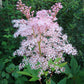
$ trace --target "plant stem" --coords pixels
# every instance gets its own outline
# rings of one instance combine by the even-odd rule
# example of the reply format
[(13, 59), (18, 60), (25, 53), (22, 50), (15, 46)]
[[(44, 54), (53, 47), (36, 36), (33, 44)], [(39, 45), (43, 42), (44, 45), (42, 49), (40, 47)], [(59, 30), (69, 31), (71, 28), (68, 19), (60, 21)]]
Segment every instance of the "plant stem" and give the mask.
[(36, 38), (36, 36), (33, 28), (32, 27), (34, 38)]
[(38, 42), (39, 49), (40, 57), (41, 55), (41, 50), (40, 43), (41, 41)]
[[(39, 49), (40, 57), (41, 55), (41, 49), (40, 44), (41, 42), (41, 37), (40, 40), (38, 43)], [(32, 27), (33, 33), (34, 38), (36, 38), (36, 36), (33, 28)], [(40, 38), (41, 36), (41, 35), (40, 33)]]

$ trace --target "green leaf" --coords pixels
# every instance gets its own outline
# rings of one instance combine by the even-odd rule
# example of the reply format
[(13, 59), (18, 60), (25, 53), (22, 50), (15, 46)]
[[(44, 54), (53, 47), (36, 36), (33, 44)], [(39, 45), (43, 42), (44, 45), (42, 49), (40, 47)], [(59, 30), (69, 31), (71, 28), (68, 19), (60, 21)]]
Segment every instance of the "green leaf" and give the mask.
[(64, 73), (68, 75), (68, 79), (73, 77), (73, 76), (69, 67), (67, 63), (65, 66), (65, 72)]
[(67, 78), (63, 78), (62, 80), (57, 83), (58, 84), (66, 84), (66, 82)]
[(40, 64), (40, 62), (37, 62), (36, 66)]
[(48, 71), (44, 71), (45, 76), (47, 76), (49, 72)]
[(7, 79), (3, 79), (1, 84), (8, 84), (8, 83)]
[(39, 72), (40, 72), (40, 69), (34, 70), (33, 68), (32, 70), (29, 63), (27, 66), (24, 66), (28, 69), (24, 69), (24, 72), (28, 72), (30, 74), (34, 77), (37, 77)]
[(6, 67), (6, 72), (10, 73), (9, 67)]
[(53, 71), (56, 69), (54, 67), (50, 69)]
[(12, 76), (16, 78), (20, 77), (22, 75), (20, 74), (15, 71), (15, 72), (12, 73)]
[(9, 59), (5, 59), (4, 63), (10, 62), (9, 61)]
[(62, 58), (57, 58), (56, 57), (55, 62), (59, 62), (61, 59)]
[(12, 35), (5, 35), (2, 37), (8, 38), (12, 37)]
[(71, 71), (73, 75), (75, 75), (79, 72), (80, 68), (80, 66), (78, 66), (78, 64), (75, 58), (73, 56), (70, 63), (71, 69)]
[(15, 65), (13, 64), (11, 64), (10, 63), (9, 68), (15, 69)]
[(32, 49), (32, 52), (35, 48), (35, 45)]
[(31, 70), (30, 64), (29, 64), (24, 67), (28, 69), (24, 69), (25, 72), (32, 73), (32, 68)]
[(7, 68), (6, 66), (6, 71), (9, 73), (15, 70), (15, 68), (16, 68), (14, 64), (10, 64)]
[(3, 71), (1, 76), (4, 77), (6, 76), (6, 73)]
[(71, 71), (67, 63), (65, 66), (65, 74), (67, 74), (71, 73)]
[(58, 65), (60, 67), (64, 67), (67, 63), (68, 62), (65, 62)]
[(34, 77), (29, 80), (30, 81), (35, 81), (39, 80), (39, 77)]
[(27, 69), (23, 70), (26, 72), (27, 72), (33, 76), (37, 76), (38, 72), (36, 70), (32, 69), (31, 68), (31, 67), (28, 68), (27, 66)]
[(3, 70), (3, 69), (5, 65), (3, 62), (0, 62), (0, 71)]
[(52, 79), (51, 80), (51, 84), (56, 84)]
[(28, 57), (24, 55), (23, 56), (25, 60), (26, 58)]
[(37, 77), (39, 72), (39, 70), (35, 70), (33, 69), (31, 74), (33, 75), (31, 76)]
[(84, 77), (84, 70), (80, 70), (80, 72), (78, 74), (79, 76)]
[(9, 28), (5, 28), (7, 29), (4, 29), (4, 31), (8, 31), (7, 32), (11, 30)]
[(6, 46), (7, 44), (8, 43), (4, 41), (3, 40), (2, 45)]
[(70, 65), (73, 69), (74, 65), (76, 69), (78, 66), (78, 64), (75, 58), (73, 56), (70, 63)]
[(52, 58), (48, 61), (48, 65), (52, 64)]
[(32, 75), (30, 73), (22, 71), (18, 71), (17, 73), (24, 75), (31, 76), (32, 78)]
[(6, 79), (10, 79), (9, 78), (10, 75), (6, 73)]
[(73, 76), (70, 72), (68, 75), (68, 79), (73, 77)]
[(28, 79), (26, 77), (22, 76), (23, 77), (18, 77), (16, 81), (15, 80), (15, 84), (25, 84), (25, 82), (26, 80), (28, 84), (29, 84), (28, 81)]

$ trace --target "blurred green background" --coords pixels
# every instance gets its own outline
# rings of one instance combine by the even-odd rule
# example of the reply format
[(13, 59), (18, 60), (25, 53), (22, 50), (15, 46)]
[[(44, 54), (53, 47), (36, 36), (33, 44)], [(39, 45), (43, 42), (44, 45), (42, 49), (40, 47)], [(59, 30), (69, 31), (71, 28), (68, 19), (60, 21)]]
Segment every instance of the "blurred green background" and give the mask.
[[(16, 10), (16, 4), (18, 0), (3, 0), (2, 4), (2, 8), (0, 8), (0, 84), (39, 84), (39, 82), (38, 81), (34, 82), (30, 82), (28, 81), (29, 77), (21, 75), (15, 72), (18, 71), (18, 66), (21, 61), (22, 58), (17, 56), (15, 57), (13, 57), (13, 52), (20, 47), (20, 43), (22, 39), (21, 37), (15, 38), (14, 39), (13, 35), (16, 30), (16, 29), (13, 28), (13, 24), (10, 22), (14, 19), (22, 19), (22, 18), (26, 19), (25, 17), (20, 11)], [(57, 15), (58, 20), (56, 21), (64, 28), (63, 33), (66, 33), (68, 36), (68, 41), (77, 49), (78, 53), (78, 55), (74, 57), (80, 66), (81, 71), (84, 67), (84, 27), (83, 23), (84, 11), (84, 6), (83, 8), (84, 3), (83, 0), (22, 0), (27, 6), (31, 6), (33, 11), (34, 9), (36, 13), (37, 10), (46, 9), (48, 9), (57, 2), (61, 2), (63, 6), (63, 7), (59, 12)], [(54, 79), (56, 83), (57, 84), (57, 82), (61, 80), (61, 79), (66, 76), (63, 74), (58, 74), (60, 75), (55, 74), (53, 77), (53, 81)], [(67, 62), (68, 60), (68, 64), (69, 64), (72, 56), (63, 54)], [(70, 82), (66, 84), (73, 84), (75, 83)], [(45, 81), (43, 77), (43, 84), (45, 84)], [(81, 82), (80, 84), (82, 84)]]

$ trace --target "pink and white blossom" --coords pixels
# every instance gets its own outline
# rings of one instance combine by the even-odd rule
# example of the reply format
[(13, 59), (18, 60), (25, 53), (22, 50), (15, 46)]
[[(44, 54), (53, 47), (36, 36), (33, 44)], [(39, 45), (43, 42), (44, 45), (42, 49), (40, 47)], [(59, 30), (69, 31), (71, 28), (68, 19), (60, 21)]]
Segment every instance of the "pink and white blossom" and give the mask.
[[(27, 18), (28, 20), (21, 19), (17, 20), (13, 20), (12, 23), (14, 23), (14, 27), (18, 28), (16, 32), (15, 31), (14, 36), (15, 38), (19, 36), (20, 34), (22, 37), (26, 37), (26, 39), (21, 42), (21, 47), (14, 52), (14, 55), (23, 56), (23, 55), (27, 56), (27, 59), (23, 60), (21, 64), (20, 62), (19, 69), (21, 69), (26, 65), (28, 64), (26, 63), (30, 63), (32, 69), (36, 69), (41, 68), (41, 73), (40, 71), (39, 78), (40, 76), (43, 72), (44, 71), (49, 70), (50, 73), (52, 67), (53, 67), (57, 70), (55, 70), (56, 73), (60, 73), (60, 70), (63, 71), (64, 71), (64, 68), (62, 68), (60, 69), (58, 66), (50, 65), (50, 67), (48, 66), (48, 62), (50, 59), (55, 60), (57, 57), (62, 59), (58, 62), (60, 63), (64, 61), (63, 53), (75, 55), (77, 54), (77, 50), (73, 47), (72, 48), (72, 44), (69, 44), (67, 39), (67, 35), (62, 33), (62, 26), (61, 28), (57, 22), (54, 22), (54, 20), (57, 20), (56, 16), (59, 11), (62, 7), (61, 3), (54, 3), (56, 4), (51, 7), (51, 10), (45, 10), (37, 11), (36, 16), (36, 17), (33, 16), (34, 12), (35, 11), (30, 12), (31, 7), (28, 7), (24, 5), (26, 4), (22, 4), (21, 0), (19, 0), (19, 2), (17, 4), (17, 9), (21, 11)], [(40, 64), (38, 66), (36, 65), (39, 61)]]

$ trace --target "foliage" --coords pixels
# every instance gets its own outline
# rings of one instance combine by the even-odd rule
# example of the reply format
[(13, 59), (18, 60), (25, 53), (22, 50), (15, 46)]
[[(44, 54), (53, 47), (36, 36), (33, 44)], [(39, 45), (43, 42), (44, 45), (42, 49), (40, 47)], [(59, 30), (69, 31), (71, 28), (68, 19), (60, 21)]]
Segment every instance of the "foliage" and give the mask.
[(58, 84), (83, 84), (84, 82), (84, 69), (82, 70), (80, 70), (80, 67), (77, 62), (75, 58), (73, 56), (70, 62), (70, 66), (68, 65), (69, 64), (65, 65), (65, 72), (64, 72), (67, 76), (61, 80)]
[(30, 64), (28, 64), (27, 66), (26, 64), (24, 71), (18, 71), (17, 73), (25, 75), (32, 77), (29, 81), (34, 81), (39, 80), (38, 74), (40, 70), (41, 69), (36, 69), (38, 70), (31, 69)]
[[(28, 81), (35, 81), (39, 80), (38, 74), (40, 73), (38, 72), (41, 72), (40, 68), (35, 70), (36, 69), (31, 69), (31, 68), (30, 64), (29, 64), (25, 66), (23, 71), (18, 71), (17, 73), (24, 75), (30, 76), (32, 78)], [(55, 82), (50, 78), (52, 77), (49, 78), (48, 74), (49, 75), (48, 71), (44, 71), (44, 74), (40, 75), (42, 76), (43, 75), (46, 79), (46, 84), (55, 84)], [(52, 59), (49, 60), (48, 65), (53, 64), (55, 64), (55, 66), (57, 66), (61, 67), (60, 68), (65, 66), (66, 64), (66, 62), (58, 64), (58, 63), (57, 64), (57, 65), (54, 63), (55, 62), (59, 62), (60, 59), (58, 58), (54, 61), (52, 61)], [(55, 71), (54, 67), (50, 69), (53, 71)], [(47, 77), (48, 77), (48, 78), (47, 79)]]
[[(22, 76), (19, 74), (15, 72), (18, 71), (18, 66), (17, 66), (10, 62), (13, 60), (10, 58), (8, 59), (4, 60), (6, 61), (0, 60), (0, 84), (14, 84), (12, 83), (17, 84), (22, 84), (26, 81), (28, 80), (27, 77)], [(11, 80), (11, 81), (10, 82), (10, 80)], [(15, 80), (15, 81), (14, 82), (14, 80)], [(19, 82), (19, 80), (20, 80), (20, 81)]]
[[(15, 69), (12, 69), (17, 71), (18, 67), (17, 65), (21, 62), (21, 59), (19, 57), (11, 58), (9, 57), (12, 57), (12, 53), (19, 47), (20, 40), (23, 39), (19, 37), (16, 39), (13, 38), (13, 35), (16, 30), (14, 29), (13, 28), (11, 22), (12, 20), (18, 18), (18, 19), (25, 18), (20, 12), (16, 10), (16, 6), (15, 5), (17, 1), (18, 0), (3, 0), (3, 7), (4, 8), (0, 9), (0, 84), (20, 84), (27, 80), (27, 83), (31, 84), (33, 84), (29, 82), (28, 81), (28, 77), (24, 76), (17, 77), (17, 73), (16, 76), (12, 75), (12, 72), (11, 73), (7, 72), (7, 70), (6, 69), (11, 66), (15, 66)], [(69, 36), (69, 42), (73, 44), (77, 48), (78, 52), (78, 54), (75, 58), (77, 59), (78, 63), (80, 66), (80, 70), (83, 69), (84, 65), (84, 36), (83, 19), (83, 10), (84, 12), (83, 4), (83, 0), (23, 0), (24, 3), (29, 6), (32, 6), (32, 10), (48, 9), (56, 2), (61, 2), (63, 6), (63, 9), (57, 14), (59, 24), (63, 27), (64, 31), (62, 32), (66, 33), (67, 31), (67, 35)], [(66, 76), (62, 74), (59, 74), (59, 77), (56, 73), (55, 76), (52, 77), (53, 79), (56, 83), (62, 79), (62, 78)], [(71, 58), (69, 56), (65, 55), (64, 54), (66, 61), (68, 61), (69, 62)], [(34, 84), (39, 84), (38, 82), (34, 82), (32, 83)], [(73, 82), (69, 79), (66, 80), (71, 82)], [(84, 74), (81, 70), (80, 74)], [(13, 71), (11, 69), (9, 70)], [(66, 79), (62, 80), (65, 81), (65, 80)], [(3, 75), (2, 73), (3, 71)], [(17, 67), (17, 70), (16, 68)]]

